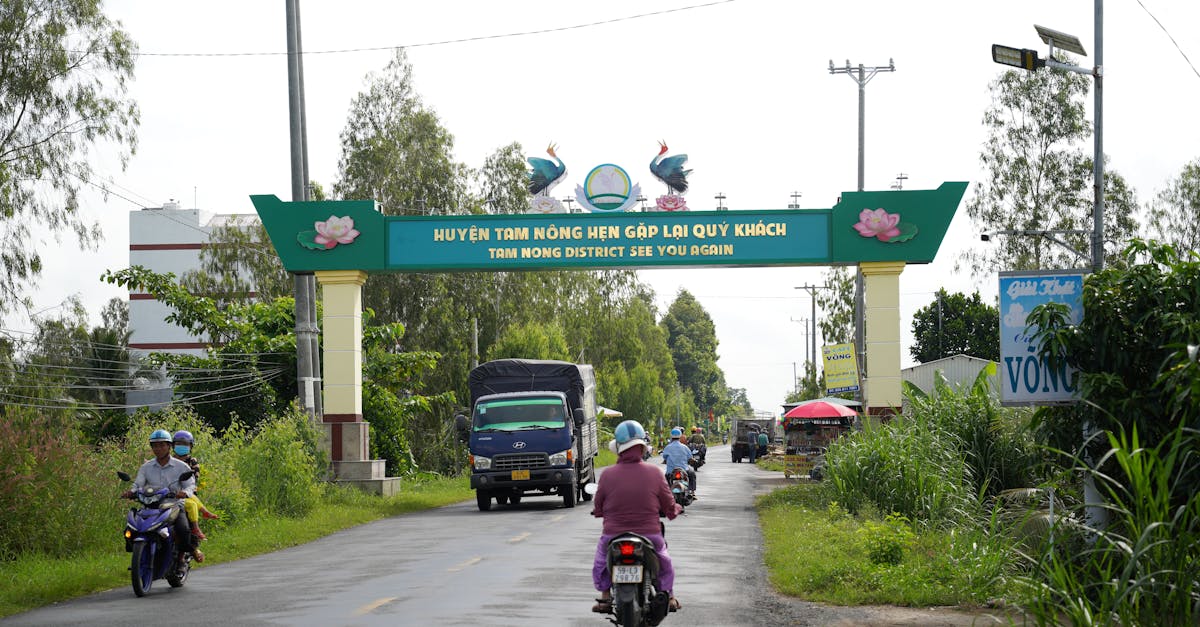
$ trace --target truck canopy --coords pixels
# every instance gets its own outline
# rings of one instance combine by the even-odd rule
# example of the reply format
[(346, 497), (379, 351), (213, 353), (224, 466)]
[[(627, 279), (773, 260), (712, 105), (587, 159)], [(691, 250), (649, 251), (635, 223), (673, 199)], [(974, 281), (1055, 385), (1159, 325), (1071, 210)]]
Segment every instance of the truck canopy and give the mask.
[(559, 391), (566, 394), (568, 403), (572, 408), (584, 407), (587, 421), (594, 420), (595, 408), (584, 401), (594, 398), (585, 391), (595, 386), (594, 377), (591, 366), (551, 360), (503, 359), (482, 363), (470, 372), (468, 382), (472, 407), (481, 396), (504, 393), (539, 391)]

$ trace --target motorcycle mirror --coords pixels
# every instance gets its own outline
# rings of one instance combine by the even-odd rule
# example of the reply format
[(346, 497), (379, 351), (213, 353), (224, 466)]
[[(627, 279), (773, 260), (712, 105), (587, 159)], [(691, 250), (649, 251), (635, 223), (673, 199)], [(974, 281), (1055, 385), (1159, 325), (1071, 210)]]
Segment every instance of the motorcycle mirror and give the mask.
[(598, 489), (598, 485), (594, 482), (588, 482), (583, 488), (586, 493), (592, 495), (596, 493)]
[(117, 471), (117, 475), (120, 480), (128, 482), (133, 479), (126, 473), (122, 471)]

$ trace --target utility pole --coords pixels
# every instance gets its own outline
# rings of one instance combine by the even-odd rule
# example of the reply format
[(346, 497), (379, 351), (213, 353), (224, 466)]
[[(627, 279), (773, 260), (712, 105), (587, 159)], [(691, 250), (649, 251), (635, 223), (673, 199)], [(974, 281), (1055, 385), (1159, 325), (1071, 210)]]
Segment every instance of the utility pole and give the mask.
[[(895, 72), (894, 59), (889, 59), (889, 66), (865, 67), (862, 63), (853, 69), (848, 59), (844, 68), (835, 68), (831, 59), (829, 65), (830, 74), (845, 74), (853, 79), (858, 86), (858, 170), (857, 191), (864, 191), (865, 165), (865, 85), (879, 72)], [(864, 292), (862, 272), (860, 268), (856, 270), (854, 307), (855, 311), (855, 349), (858, 354), (858, 363), (861, 371), (866, 374), (866, 355), (864, 338), (863, 301)], [(859, 400), (863, 400), (863, 392), (861, 387), (856, 396)]]
[(726, 197), (723, 192), (719, 192), (714, 198), (718, 201), (718, 205), (717, 210), (721, 211), (725, 210), (724, 204), (723, 204)]
[[(285, 0), (285, 11), (287, 43), (291, 177), (293, 202), (309, 201), (309, 191), (303, 77), (299, 0)], [(320, 418), (323, 413), (321, 394), (321, 373), (318, 344), (318, 327), (316, 323), (316, 290), (314, 274), (294, 274), (294, 283), (297, 359), (297, 380), (300, 405), (311, 416)]]
[[(810, 338), (815, 345), (815, 335), (810, 335), (809, 328), (810, 319), (800, 318), (802, 319), (790, 318), (792, 322), (800, 323), (804, 329), (805, 341), (804, 352), (806, 355), (811, 354), (809, 346)], [(796, 363), (793, 361), (794, 373), (794, 379), (798, 382), (798, 378), (795, 372)], [(814, 362), (813, 367), (815, 372), (816, 365)], [(798, 384), (797, 382), (796, 388), (798, 391)]]
[(812, 303), (811, 318), (811, 332), (812, 344), (810, 353), (814, 371), (814, 378), (817, 373), (816, 350), (817, 345), (816, 324), (816, 298), (815, 296), (816, 290), (827, 289), (833, 289), (829, 286), (807, 285), (794, 287), (797, 289), (803, 289), (809, 292)]
[(896, 176), (896, 182), (892, 184), (891, 188), (895, 190), (903, 190), (903, 182), (909, 178), (905, 173), (901, 172)]
[(800, 209), (799, 198), (802, 197), (802, 192), (795, 191), (791, 193), (792, 202), (788, 205), (788, 209)]

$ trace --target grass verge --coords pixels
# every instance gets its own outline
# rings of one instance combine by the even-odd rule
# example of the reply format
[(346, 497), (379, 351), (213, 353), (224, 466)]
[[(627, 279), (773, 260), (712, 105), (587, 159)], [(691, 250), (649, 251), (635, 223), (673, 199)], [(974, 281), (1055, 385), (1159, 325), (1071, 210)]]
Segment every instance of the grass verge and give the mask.
[(825, 501), (819, 484), (799, 484), (762, 496), (757, 502), (764, 539), (764, 552), (769, 578), (781, 593), (811, 601), (843, 605), (882, 604), (904, 606), (980, 606), (993, 597), (1003, 596), (1009, 579), (1003, 575), (1008, 561), (1001, 550), (991, 548), (981, 535), (975, 538), (959, 530), (950, 533), (913, 527), (904, 521), (867, 512), (853, 517), (835, 503)]
[[(387, 498), (375, 497), (344, 488), (326, 485), (320, 504), (305, 516), (293, 518), (274, 516), (246, 520), (216, 532), (203, 545), (206, 561), (200, 568), (213, 564), (245, 558), (304, 543), (356, 525), (408, 512), (423, 510), (471, 499), (472, 495), (466, 478), (437, 478), (405, 479), (401, 494)], [(119, 521), (111, 521), (114, 532), (110, 548), (85, 552), (65, 560), (31, 556), (4, 563), (0, 573), (0, 618), (78, 596), (129, 585), (129, 557), (119, 536)]]

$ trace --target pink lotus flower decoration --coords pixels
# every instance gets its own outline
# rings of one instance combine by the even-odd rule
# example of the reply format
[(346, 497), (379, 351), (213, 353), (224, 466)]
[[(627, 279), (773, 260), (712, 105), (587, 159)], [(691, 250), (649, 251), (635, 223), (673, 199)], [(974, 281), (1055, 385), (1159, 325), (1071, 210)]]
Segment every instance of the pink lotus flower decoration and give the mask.
[(678, 211), (688, 211), (686, 200), (684, 196), (673, 194), (660, 196), (656, 200), (656, 205), (660, 210), (669, 212)]
[(340, 244), (351, 244), (360, 233), (354, 229), (354, 222), (351, 216), (341, 217), (331, 216), (325, 221), (319, 221), (314, 224), (317, 234), (314, 239), (316, 243), (323, 245), (325, 249), (331, 249)]
[(889, 242), (892, 238), (900, 235), (901, 231), (897, 226), (900, 221), (900, 214), (888, 214), (882, 207), (874, 210), (864, 209), (860, 214), (860, 221), (852, 226), (861, 236), (869, 238), (874, 237), (883, 242)]

